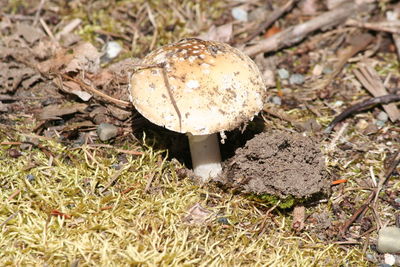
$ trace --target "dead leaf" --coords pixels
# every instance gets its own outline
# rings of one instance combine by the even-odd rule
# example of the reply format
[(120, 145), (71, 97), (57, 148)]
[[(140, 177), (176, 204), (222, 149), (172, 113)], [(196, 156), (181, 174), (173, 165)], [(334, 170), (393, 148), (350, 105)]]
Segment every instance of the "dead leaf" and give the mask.
[(32, 77), (35, 75), (35, 71), (32, 69), (16, 62), (4, 63), (0, 62), (0, 93), (6, 93), (13, 92), (20, 85), (22, 81)]
[(61, 71), (62, 73), (71, 72), (78, 72), (82, 70), (86, 72), (95, 73), (99, 70), (100, 66), (100, 57), (101, 55), (93, 45), (87, 42), (83, 42), (85, 43), (80, 43), (70, 49), (59, 49), (54, 57), (39, 64), (38, 68), (42, 73), (46, 73), (50, 71)]
[(87, 104), (79, 103), (72, 103), (74, 104), (64, 105), (52, 105), (44, 107), (40, 113), (38, 115), (38, 119), (43, 120), (52, 120), (61, 119), (61, 116), (73, 114), (79, 112), (84, 112), (88, 105)]
[(82, 70), (93, 73), (97, 72), (100, 67), (100, 57), (101, 55), (93, 45), (87, 42), (79, 44), (73, 48), (73, 58), (67, 65), (64, 72), (77, 72)]
[(132, 114), (130, 111), (127, 111), (111, 105), (107, 105), (107, 107), (110, 111), (113, 116), (119, 120), (123, 121), (129, 118)]
[(41, 38), (44, 37), (44, 33), (39, 29), (30, 25), (24, 23), (21, 23), (17, 24), (17, 30), (16, 34), (22, 37), (30, 44), (32, 44), (34, 43)]
[(268, 29), (264, 35), (264, 38), (268, 38), (282, 31), (282, 29), (278, 27), (274, 26), (272, 26), (272, 27)]
[(191, 207), (188, 211), (188, 215), (185, 216), (182, 220), (187, 223), (192, 224), (203, 224), (209, 221), (210, 221), (211, 217), (213, 217), (213, 213), (210, 211), (204, 208), (198, 203), (195, 204), (195, 205)]
[(72, 81), (64, 81), (63, 84), (63, 86), (61, 86), (61, 90), (68, 93), (73, 94), (77, 96), (82, 100), (86, 102), (92, 98), (92, 95), (85, 91), (81, 90), (81, 89), (80, 85)]

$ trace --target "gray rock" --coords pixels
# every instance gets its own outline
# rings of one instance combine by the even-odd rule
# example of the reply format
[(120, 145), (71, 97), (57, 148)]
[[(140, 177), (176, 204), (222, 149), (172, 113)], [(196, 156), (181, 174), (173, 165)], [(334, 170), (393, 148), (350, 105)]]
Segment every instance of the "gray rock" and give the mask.
[(274, 96), (271, 98), (271, 102), (277, 105), (281, 105), (282, 103), (282, 101), (280, 97), (278, 96)]
[(381, 253), (396, 253), (400, 252), (400, 228), (392, 226), (390, 227), (386, 227), (381, 229), (378, 234), (377, 250)]
[(386, 112), (382, 111), (377, 115), (377, 119), (380, 121), (385, 122), (388, 120), (388, 116)]
[(329, 74), (333, 72), (333, 69), (331, 67), (327, 66), (325, 67), (324, 67), (322, 71), (324, 75), (325, 74)]
[(237, 20), (247, 22), (248, 20), (248, 14), (246, 10), (245, 10), (241, 7), (236, 7), (232, 9), (231, 13), (233, 17)]
[(111, 124), (107, 123), (102, 123), (98, 126), (97, 130), (97, 134), (99, 137), (101, 141), (106, 141), (113, 138), (117, 135), (118, 132), (118, 128), (115, 126)]
[(290, 84), (294, 84), (299, 85), (304, 83), (305, 79), (303, 75), (299, 74), (293, 74), (291, 75), (289, 80)]
[(278, 69), (278, 74), (280, 79), (288, 79), (289, 77), (289, 73), (286, 69), (280, 68), (282, 69)]

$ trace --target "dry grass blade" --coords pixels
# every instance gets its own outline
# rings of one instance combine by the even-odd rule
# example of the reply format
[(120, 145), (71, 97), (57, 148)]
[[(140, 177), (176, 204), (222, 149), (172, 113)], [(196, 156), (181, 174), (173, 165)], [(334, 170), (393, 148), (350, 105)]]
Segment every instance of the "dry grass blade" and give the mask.
[[(358, 79), (367, 90), (375, 97), (383, 96), (388, 94), (388, 93), (383, 84), (378, 74), (372, 67), (368, 66), (360, 66), (358, 69), (354, 70), (354, 73)], [(394, 122), (400, 119), (400, 111), (394, 103), (383, 105), (384, 110), (386, 111), (391, 121)]]

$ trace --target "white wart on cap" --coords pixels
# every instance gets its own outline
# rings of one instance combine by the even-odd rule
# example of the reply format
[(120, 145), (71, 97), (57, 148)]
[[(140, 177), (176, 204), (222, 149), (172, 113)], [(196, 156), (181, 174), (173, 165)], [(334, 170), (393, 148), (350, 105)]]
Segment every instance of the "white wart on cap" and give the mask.
[[(204, 135), (233, 129), (253, 118), (263, 107), (263, 101), (266, 90), (260, 73), (254, 62), (247, 56), (237, 49), (223, 43), (190, 38), (181, 40), (177, 43), (164, 46), (147, 55), (140, 64), (144, 67), (149, 66), (149, 68), (141, 68), (132, 75), (130, 83), (133, 104), (140, 113), (152, 122), (156, 124), (177, 132), (188, 133), (195, 135)], [(168, 78), (169, 88), (163, 77), (162, 68), (152, 67), (157, 65), (163, 66)], [(174, 106), (172, 101), (176, 102), (181, 118)], [(169, 95), (169, 89), (174, 99)]]
[(197, 175), (201, 176), (203, 181), (218, 176), (222, 169), (217, 136), (217, 132), (231, 130), (252, 119), (262, 109), (266, 90), (261, 74), (254, 62), (239, 50), (224, 43), (190, 38), (157, 49), (146, 56), (130, 78), (130, 90), (133, 104), (142, 115), (152, 122), (173, 131), (188, 134), (194, 171)]

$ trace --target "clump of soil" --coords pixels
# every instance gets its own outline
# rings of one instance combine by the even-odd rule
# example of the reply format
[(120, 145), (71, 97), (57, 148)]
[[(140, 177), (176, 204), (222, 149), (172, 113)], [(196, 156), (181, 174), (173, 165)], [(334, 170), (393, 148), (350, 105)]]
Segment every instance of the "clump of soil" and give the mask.
[(317, 143), (311, 137), (305, 137), (298, 133), (292, 133), (280, 131), (273, 133), (262, 133), (257, 135), (246, 143), (245, 147), (237, 149), (234, 156), (225, 163), (224, 174), (225, 183), (240, 188), (244, 193), (261, 194), (268, 194), (283, 198), (291, 197), (298, 198), (306, 198), (319, 193), (327, 193), (330, 187), (331, 180), (325, 168), (324, 158)]

